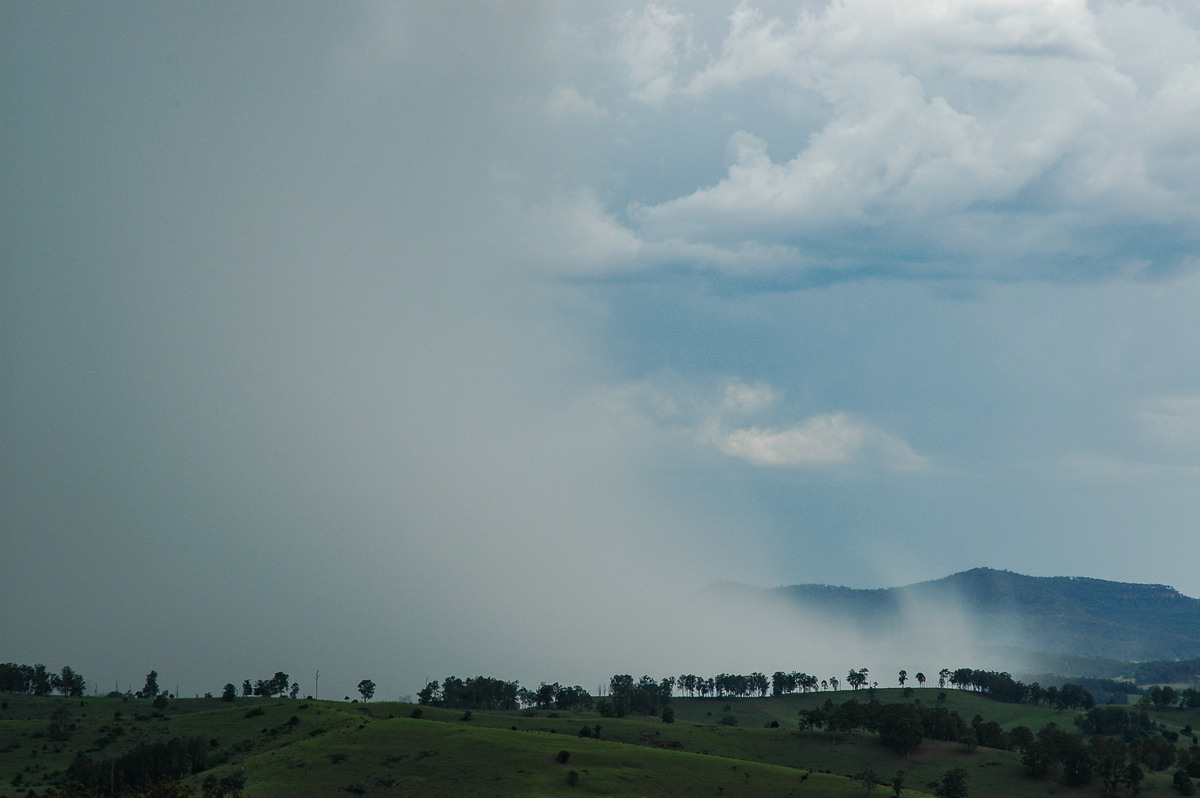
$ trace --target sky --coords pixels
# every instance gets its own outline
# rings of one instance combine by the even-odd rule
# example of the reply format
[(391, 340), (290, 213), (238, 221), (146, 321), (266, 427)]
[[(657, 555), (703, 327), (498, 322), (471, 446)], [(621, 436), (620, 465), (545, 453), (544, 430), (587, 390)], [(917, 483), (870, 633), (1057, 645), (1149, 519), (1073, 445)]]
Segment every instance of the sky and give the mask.
[[(811, 582), (871, 588), (904, 585), (976, 567), (1170, 585), (1200, 597), (1200, 43), (1200, 9), (1188, 0), (794, 0), (790, 2), (128, 3), (3, 2), (0, 18), (0, 660), (75, 667), (99, 690), (138, 688), (149, 669), (184, 696), (288, 671), (306, 693), (338, 698), (369, 677), (392, 699), (448, 674), (597, 685), (612, 675), (872, 668), (881, 654), (813, 623), (702, 603), (704, 587), (719, 579), (766, 587)], [(909, 671), (981, 664), (934, 645)]]

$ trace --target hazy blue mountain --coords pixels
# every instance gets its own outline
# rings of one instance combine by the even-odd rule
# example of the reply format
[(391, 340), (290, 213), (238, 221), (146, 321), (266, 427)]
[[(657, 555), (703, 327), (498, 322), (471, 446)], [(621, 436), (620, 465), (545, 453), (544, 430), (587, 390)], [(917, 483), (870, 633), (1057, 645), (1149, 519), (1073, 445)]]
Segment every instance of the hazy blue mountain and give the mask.
[(1072, 657), (1130, 660), (1174, 660), (1200, 657), (1200, 599), (1190, 598), (1165, 585), (1136, 584), (1075, 577), (1033, 577), (1000, 570), (978, 568), (936, 580), (894, 588), (868, 590), (812, 584), (794, 585), (763, 591), (805, 614), (813, 614), (872, 634), (925, 616), (935, 624), (940, 614), (952, 614), (969, 627), (975, 637), (990, 644)]

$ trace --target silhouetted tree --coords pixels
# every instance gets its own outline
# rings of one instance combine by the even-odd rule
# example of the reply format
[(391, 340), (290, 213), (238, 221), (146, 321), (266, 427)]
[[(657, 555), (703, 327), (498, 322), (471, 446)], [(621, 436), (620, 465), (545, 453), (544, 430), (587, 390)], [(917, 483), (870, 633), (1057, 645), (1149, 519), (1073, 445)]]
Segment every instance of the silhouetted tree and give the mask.
[(63, 666), (60, 673), (50, 677), (53, 688), (63, 696), (78, 697), (83, 697), (86, 684), (85, 680), (69, 666)]
[(359, 682), (357, 686), (357, 690), (362, 697), (364, 702), (369, 701), (374, 695), (376, 688), (375, 684), (372, 680), (364, 679)]
[(142, 690), (136, 694), (140, 698), (154, 699), (158, 697), (159, 693), (157, 678), (158, 675), (156, 671), (152, 670), (146, 676), (145, 684)]
[(964, 768), (958, 767), (944, 773), (941, 783), (935, 788), (934, 793), (939, 798), (964, 798), (968, 795), (967, 788), (967, 773)]
[(290, 679), (289, 675), (281, 671), (276, 673), (268, 683), (269, 687), (269, 696), (273, 696), (278, 695), (282, 697), (287, 693), (289, 689)]
[(888, 704), (881, 707), (878, 714), (878, 729), (881, 742), (901, 756), (906, 756), (919, 746), (923, 737), (923, 730), (919, 710), (909, 704)]

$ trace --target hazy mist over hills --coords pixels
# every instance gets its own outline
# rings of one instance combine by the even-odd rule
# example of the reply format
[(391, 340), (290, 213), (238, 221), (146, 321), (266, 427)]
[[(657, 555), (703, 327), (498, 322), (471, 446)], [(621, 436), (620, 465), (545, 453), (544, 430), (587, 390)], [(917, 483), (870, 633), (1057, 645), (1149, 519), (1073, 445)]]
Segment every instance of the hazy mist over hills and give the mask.
[(1019, 657), (1018, 651), (1079, 657), (1133, 660), (1168, 660), (1200, 657), (1200, 599), (1188, 598), (1169, 586), (1125, 583), (1079, 577), (1032, 577), (1000, 570), (979, 568), (931, 581), (899, 587), (868, 590), (812, 584), (760, 589), (731, 585), (717, 586), (716, 592), (742, 593), (777, 602), (805, 621), (815, 618), (837, 627), (858, 632), (865, 639), (878, 638), (899, 644), (913, 636), (943, 640), (957, 636), (970, 648), (991, 650), (988, 659)]

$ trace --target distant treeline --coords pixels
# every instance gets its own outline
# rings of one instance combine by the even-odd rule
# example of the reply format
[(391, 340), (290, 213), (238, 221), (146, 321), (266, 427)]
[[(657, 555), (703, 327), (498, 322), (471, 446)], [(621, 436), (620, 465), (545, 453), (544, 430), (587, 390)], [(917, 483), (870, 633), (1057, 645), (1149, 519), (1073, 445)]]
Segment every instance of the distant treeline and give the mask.
[(1145, 691), (1136, 684), (1130, 681), (1107, 678), (1079, 677), (1065, 677), (1059, 674), (1045, 673), (1028, 677), (1031, 684), (1038, 683), (1048, 686), (1060, 686), (1067, 682), (1077, 684), (1092, 693), (1098, 703), (1123, 703), (1126, 696), (1135, 695), (1143, 695)]
[(1200, 658), (1195, 659), (1176, 661), (1158, 661), (1137, 663), (1130, 674), (1131, 679), (1139, 684), (1196, 683), (1200, 678)]
[[(770, 692), (777, 696), (798, 692), (837, 690), (843, 682), (836, 677), (821, 679), (806, 674), (777, 671), (771, 678), (760, 672), (744, 675), (723, 673), (713, 677), (701, 677), (691, 674), (658, 679), (645, 675), (636, 680), (629, 674), (614, 675), (610, 680), (607, 695), (596, 698), (582, 687), (543, 683), (534, 689), (522, 688), (518, 682), (480, 676), (466, 679), (450, 676), (441, 681), (431, 681), (418, 692), (418, 703), (426, 705), (458, 709), (513, 710), (524, 708), (571, 710), (598, 709), (603, 715), (621, 717), (627, 714), (655, 715), (670, 703), (677, 690), (692, 696), (724, 698), (764, 697)], [(1026, 685), (1005, 672), (961, 668), (954, 671), (945, 668), (939, 674), (939, 687), (952, 686), (981, 693), (997, 700), (1012, 703), (1045, 703), (1061, 708), (1089, 708), (1095, 704), (1092, 694), (1082, 686), (1071, 684), (1043, 688), (1038, 684)], [(849, 671), (845, 682), (855, 690), (864, 689), (873, 696), (877, 682), (868, 687), (869, 670), (864, 668)], [(923, 685), (926, 680), (923, 674), (917, 674), (917, 682)], [(907, 680), (907, 674), (901, 670), (901, 685)]]
[(0, 664), (0, 693), (19, 694), (45, 696), (57, 691), (63, 696), (83, 697), (86, 684), (84, 678), (69, 666), (65, 666), (57, 673), (49, 672), (45, 666), (41, 664), (31, 666), (11, 663)]

